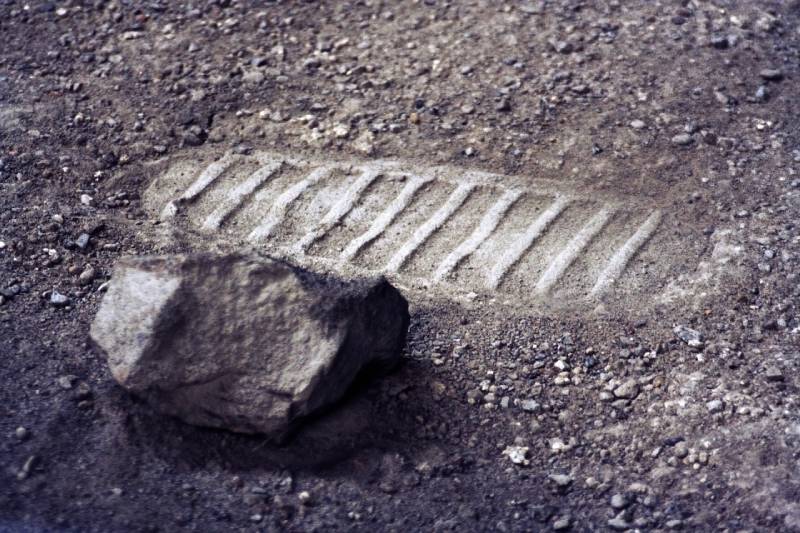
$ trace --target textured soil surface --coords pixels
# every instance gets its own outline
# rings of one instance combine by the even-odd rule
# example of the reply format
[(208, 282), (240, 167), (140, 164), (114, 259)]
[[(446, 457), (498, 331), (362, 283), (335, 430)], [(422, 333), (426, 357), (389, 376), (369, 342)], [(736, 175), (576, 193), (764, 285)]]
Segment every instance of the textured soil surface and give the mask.
[[(36, 1), (0, 0), (0, 531), (329, 531), (333, 530), (592, 531), (800, 531), (800, 316), (800, 277), (800, 4), (795, 1), (406, 1)], [(604, 308), (551, 307), (520, 300), (509, 307), (482, 295), (470, 302), (408, 293), (413, 313), (403, 366), (388, 377), (359, 383), (340, 406), (308, 424), (282, 447), (256, 437), (198, 428), (161, 416), (117, 386), (88, 334), (115, 260), (124, 255), (183, 250), (207, 245), (191, 239), (165, 239), (144, 196), (153, 181), (172, 161), (201, 160), (228, 150), (242, 155), (263, 150), (309, 158), (389, 159), (494, 172), (534, 186), (539, 178), (580, 194), (635, 198), (638, 205), (666, 208), (662, 225), (674, 244), (645, 249), (652, 264), (688, 264), (683, 270), (663, 270), (663, 293), (633, 292)]]

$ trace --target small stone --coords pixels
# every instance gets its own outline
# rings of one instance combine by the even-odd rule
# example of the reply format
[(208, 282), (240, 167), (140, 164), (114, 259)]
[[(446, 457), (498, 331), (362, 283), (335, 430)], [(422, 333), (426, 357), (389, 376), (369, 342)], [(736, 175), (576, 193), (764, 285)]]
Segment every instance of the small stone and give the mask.
[(673, 328), (673, 333), (682, 341), (694, 349), (702, 349), (704, 346), (704, 335), (700, 332), (683, 325), (679, 325)]
[(527, 400), (523, 400), (520, 405), (523, 411), (528, 412), (537, 412), (540, 407), (539, 403), (534, 400), (529, 399)]
[(16, 428), (15, 433), (16, 438), (20, 440), (26, 440), (29, 436), (29, 431), (24, 427), (21, 426)]
[(573, 84), (570, 88), (574, 93), (582, 95), (589, 93), (591, 89), (588, 85), (584, 84)]
[(563, 488), (569, 486), (573, 481), (573, 477), (569, 475), (563, 474), (551, 474), (547, 477), (559, 487)]
[(503, 450), (502, 454), (508, 457), (511, 462), (517, 465), (524, 466), (530, 465), (530, 461), (527, 457), (529, 451), (529, 447), (512, 445), (513, 446), (508, 446)]
[(727, 49), (730, 43), (727, 37), (718, 35), (716, 36), (712, 36), (710, 40), (710, 44), (715, 48), (720, 49)]
[(77, 386), (72, 396), (77, 400), (89, 400), (92, 396), (92, 392), (91, 388), (87, 382), (81, 381)]
[(732, 101), (730, 97), (724, 93), (720, 91), (714, 91), (714, 95), (716, 99), (720, 104), (724, 105), (728, 105), (732, 103)]
[(563, 54), (569, 54), (575, 49), (571, 43), (564, 41), (555, 41), (550, 43), (556, 52)]
[(639, 387), (635, 379), (630, 379), (617, 386), (613, 391), (614, 396), (618, 398), (629, 399), (635, 399), (639, 392)]
[(79, 284), (83, 286), (90, 284), (94, 279), (96, 275), (95, 269), (89, 264), (81, 273), (78, 278)]
[(27, 479), (35, 467), (38, 461), (37, 456), (31, 455), (27, 459), (20, 470), (17, 474), (17, 479), (22, 480)]
[(56, 381), (59, 386), (60, 387), (65, 390), (68, 390), (72, 388), (77, 380), (78, 380), (77, 376), (71, 375), (65, 375), (58, 377)]
[(631, 525), (624, 517), (624, 511), (613, 518), (607, 521), (607, 525), (614, 530), (622, 531), (630, 529)]
[(256, 85), (262, 83), (266, 78), (262, 71), (253, 69), (245, 72), (242, 76), (242, 81)]
[(312, 501), (311, 494), (307, 491), (302, 491), (298, 494), (298, 498), (301, 504), (306, 506), (311, 505)]
[(688, 456), (689, 452), (688, 445), (683, 441), (676, 444), (673, 449), (673, 455), (678, 458), (682, 459)]
[(86, 206), (91, 206), (93, 202), (93, 198), (90, 195), (86, 194), (81, 194), (80, 199), (81, 204), (85, 205)]
[(783, 79), (783, 73), (781, 70), (773, 68), (767, 68), (760, 70), (759, 75), (764, 79), (770, 81), (779, 81)]
[(784, 381), (784, 376), (782, 372), (778, 367), (774, 366), (766, 367), (765, 373), (765, 377), (767, 381), (774, 382)]
[(767, 90), (765, 86), (762, 85), (757, 88), (755, 95), (756, 100), (760, 101), (762, 102), (767, 100), (769, 96)]
[(710, 413), (717, 413), (723, 411), (724, 407), (724, 401), (717, 399), (710, 401), (706, 403), (707, 408)]
[(75, 242), (76, 246), (82, 250), (86, 249), (88, 247), (90, 240), (90, 236), (86, 233), (81, 233), (78, 237)]
[(626, 508), (630, 503), (628, 499), (625, 495), (620, 493), (617, 493), (612, 496), (610, 503), (611, 507), (618, 510)]
[(553, 531), (564, 531), (569, 529), (571, 525), (571, 518), (568, 516), (557, 517), (553, 524)]
[(339, 123), (334, 126), (332, 131), (336, 138), (344, 138), (349, 135), (350, 129), (346, 124)]
[(637, 119), (632, 121), (631, 121), (630, 125), (633, 129), (640, 130), (645, 128), (646, 126), (645, 122), (641, 120)]
[(353, 147), (358, 151), (365, 155), (370, 155), (374, 150), (374, 143), (375, 137), (373, 133), (369, 130), (365, 130), (357, 137), (353, 143)]
[(54, 289), (51, 293), (50, 298), (50, 304), (55, 307), (63, 307), (69, 305), (70, 301), (70, 298), (60, 293)]
[(682, 133), (676, 135), (672, 137), (671, 142), (675, 145), (681, 146), (685, 146), (689, 145), (694, 141), (691, 135), (687, 133)]

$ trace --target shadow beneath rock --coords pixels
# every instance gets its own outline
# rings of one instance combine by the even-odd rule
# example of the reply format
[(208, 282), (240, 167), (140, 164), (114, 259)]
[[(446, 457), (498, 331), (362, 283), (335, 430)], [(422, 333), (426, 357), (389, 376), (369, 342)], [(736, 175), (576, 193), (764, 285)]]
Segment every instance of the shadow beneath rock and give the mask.
[[(421, 369), (404, 363), (394, 374), (377, 379), (366, 374), (357, 380), (342, 400), (329, 410), (304, 420), (284, 443), (278, 444), (262, 436), (239, 434), (228, 431), (191, 426), (171, 417), (159, 414), (141, 401), (117, 398), (130, 406), (132, 402), (137, 405), (125, 420), (128, 443), (148, 449), (165, 461), (178, 467), (191, 470), (205, 467), (213, 462), (231, 473), (261, 468), (287, 469), (295, 471), (324, 469), (345, 461), (361, 450), (374, 447), (390, 450), (403, 448), (415, 434), (415, 417), (408, 407), (392, 389), (402, 390), (404, 384), (419, 381)], [(119, 395), (128, 396), (123, 390), (119, 389)]]

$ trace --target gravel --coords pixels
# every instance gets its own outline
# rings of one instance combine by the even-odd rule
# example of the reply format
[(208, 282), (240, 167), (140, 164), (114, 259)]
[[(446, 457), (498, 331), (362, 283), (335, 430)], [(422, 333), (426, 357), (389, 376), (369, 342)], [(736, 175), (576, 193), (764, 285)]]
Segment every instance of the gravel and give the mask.
[[(28, 2), (2, 2), (0, 68), (0, 375), (5, 439), (0, 439), (2, 520), (20, 530), (132, 531), (177, 530), (410, 530), (591, 531), (599, 529), (777, 531), (800, 530), (796, 498), (797, 406), (800, 192), (797, 105), (800, 13), (788, 2), (677, 2), (465, 2)], [(629, 266), (631, 289), (645, 283), (647, 291), (594, 301), (586, 308), (516, 302), (514, 279), (499, 298), (475, 294), (442, 302), (428, 297), (425, 288), (401, 288), (414, 300), (403, 364), (383, 381), (358, 383), (346, 400), (281, 447), (226, 432), (197, 429), (160, 415), (118, 390), (86, 334), (115, 261), (122, 256), (186, 252), (186, 240), (153, 219), (144, 207), (153, 181), (167, 166), (229, 150), (244, 153), (266, 150), (306, 157), (361, 160), (395, 159), (498, 173), (531, 187), (550, 183), (607, 198), (634, 196), (643, 210), (611, 218), (622, 243), (651, 208), (663, 207), (662, 228)], [(540, 213), (547, 190), (513, 207)], [(547, 265), (520, 261), (513, 274), (535, 276)], [(578, 232), (582, 224), (570, 207), (560, 216)], [(619, 511), (609, 504), (617, 493), (631, 502)], [(548, 474), (569, 475), (574, 481), (560, 487)], [(64, 308), (50, 304), (54, 291), (69, 300)], [(469, 201), (487, 210), (481, 189)], [(84, 249), (75, 243), (82, 233), (91, 236)], [(674, 333), (676, 324), (702, 334)]]

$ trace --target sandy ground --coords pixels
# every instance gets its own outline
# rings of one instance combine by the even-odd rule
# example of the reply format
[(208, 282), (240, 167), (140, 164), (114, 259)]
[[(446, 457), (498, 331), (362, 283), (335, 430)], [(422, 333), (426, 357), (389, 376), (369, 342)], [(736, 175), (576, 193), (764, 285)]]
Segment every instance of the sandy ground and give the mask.
[[(800, 417), (798, 413), (800, 198), (798, 127), (800, 8), (796, 2), (443, 1), (263, 2), (0, 1), (0, 476), (0, 530), (15, 531), (603, 530), (800, 531)], [(499, 174), (499, 185), (534, 188), (545, 182), (585, 200), (616, 199), (644, 214), (661, 209), (660, 231), (643, 249), (633, 271), (648, 283), (624, 287), (599, 305), (554, 305), (557, 299), (529, 298), (524, 274), (543, 268), (541, 256), (519, 270), (518, 284), (472, 296), (419, 286), (407, 287), (413, 311), (404, 365), (390, 377), (358, 385), (336, 410), (310, 423), (283, 447), (257, 438), (192, 427), (158, 415), (117, 386), (87, 334), (115, 260), (121, 255), (242, 246), (240, 237), (198, 237), (186, 219), (166, 232), (148, 198), (154, 184), (179, 163), (199, 168), (226, 150), (245, 155), (265, 151), (314, 160), (398, 160), (420, 170), (438, 166)], [(701, 332), (703, 341), (692, 347), (673, 332), (677, 325)], [(418, 273), (436, 272), (439, 252)]]

